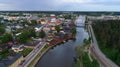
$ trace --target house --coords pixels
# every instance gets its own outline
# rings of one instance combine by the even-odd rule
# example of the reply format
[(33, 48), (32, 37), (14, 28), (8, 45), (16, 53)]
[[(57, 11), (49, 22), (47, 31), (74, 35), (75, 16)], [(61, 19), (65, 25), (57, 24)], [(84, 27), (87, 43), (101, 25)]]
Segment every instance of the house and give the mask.
[(8, 20), (18, 20), (18, 17), (14, 16), (10, 16), (9, 15)]
[(61, 23), (60, 19), (51, 19), (51, 21), (47, 24), (51, 26), (60, 25)]
[(30, 20), (37, 20), (40, 19), (36, 16), (31, 16), (27, 19)]
[(41, 19), (40, 22), (42, 25), (43, 25), (47, 23), (45, 19)]
[(14, 35), (19, 36), (21, 33), (21, 32)]
[(36, 38), (32, 37), (33, 40), (37, 41), (41, 41), (43, 39), (39, 38)]
[(36, 32), (40, 31), (42, 27), (40, 24), (38, 25), (34, 28)]
[(41, 39), (37, 40), (31, 43), (29, 43), (23, 44), (27, 47), (25, 48), (30, 48), (35, 49), (33, 48), (37, 47), (35, 46), (41, 42), (39, 40)]
[(47, 26), (43, 27), (43, 29), (47, 34), (50, 30), (51, 26)]
[(2, 51), (2, 48), (0, 48), (0, 51)]
[(6, 29), (6, 33), (10, 33), (11, 31), (11, 27), (10, 26), (6, 26), (5, 31)]
[(14, 52), (18, 52), (23, 51), (23, 49), (26, 47), (23, 45), (14, 45), (13, 44), (12, 49)]
[(56, 17), (53, 13), (52, 15), (51, 13), (50, 18), (48, 25), (53, 26), (55, 26), (57, 21)]
[(9, 57), (9, 58), (5, 60), (1, 60), (0, 63), (0, 67), (17, 67), (17, 65), (19, 65), (21, 61), (25, 60), (24, 59), (22, 55), (20, 54), (16, 54), (15, 56), (11, 57)]
[(14, 27), (18, 29), (23, 28), (22, 26), (18, 25), (17, 25)]
[(51, 14), (50, 16), (51, 18), (55, 18), (56, 17), (55, 14)]

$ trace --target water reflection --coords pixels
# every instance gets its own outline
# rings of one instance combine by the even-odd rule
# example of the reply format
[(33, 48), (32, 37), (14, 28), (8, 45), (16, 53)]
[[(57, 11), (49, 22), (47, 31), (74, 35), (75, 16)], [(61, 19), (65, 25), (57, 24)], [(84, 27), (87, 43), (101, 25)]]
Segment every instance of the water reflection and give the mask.
[(88, 33), (86, 32), (84, 28), (79, 28), (78, 26), (77, 31), (76, 40), (74, 41), (71, 40), (65, 43), (55, 47), (54, 48), (49, 50), (39, 61), (36, 66), (37, 67), (73, 67), (74, 59), (73, 57), (75, 56), (75, 50), (74, 50), (77, 45), (82, 45), (83, 43), (83, 39), (88, 37)]

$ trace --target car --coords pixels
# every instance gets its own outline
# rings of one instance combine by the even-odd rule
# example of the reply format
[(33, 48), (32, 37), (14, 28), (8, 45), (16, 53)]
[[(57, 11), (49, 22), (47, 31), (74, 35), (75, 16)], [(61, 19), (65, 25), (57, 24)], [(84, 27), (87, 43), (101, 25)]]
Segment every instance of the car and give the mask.
[(25, 61), (26, 60), (22, 60), (20, 64), (18, 65), (22, 65)]

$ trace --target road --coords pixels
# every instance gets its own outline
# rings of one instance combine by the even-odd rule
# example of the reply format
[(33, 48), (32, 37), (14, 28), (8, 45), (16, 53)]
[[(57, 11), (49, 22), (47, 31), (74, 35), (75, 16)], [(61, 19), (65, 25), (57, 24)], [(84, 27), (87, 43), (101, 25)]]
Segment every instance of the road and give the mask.
[(29, 55), (29, 56), (24, 59), (25, 61), (24, 60), (23, 64), (17, 66), (20, 67), (27, 67), (29, 64), (37, 55), (42, 49), (46, 44), (46, 42), (40, 42), (35, 48)]
[[(27, 67), (31, 62), (38, 54), (44, 47), (46, 44), (46, 40), (41, 41), (43, 42), (39, 42), (39, 45), (38, 43), (32, 52), (30, 52), (30, 53), (24, 60), (24, 62), (20, 65), (17, 66), (20, 67)], [(47, 25), (47, 23), (41, 27), (40, 30)]]
[(93, 56), (95, 56), (95, 57), (98, 61), (99, 62), (101, 67), (119, 67), (117, 65), (104, 55), (101, 51), (98, 46), (97, 40), (96, 40), (94, 32), (92, 27), (91, 24), (88, 24), (89, 33), (92, 34), (89, 36), (91, 36), (93, 41), (91, 42), (93, 42), (90, 48), (90, 50)]

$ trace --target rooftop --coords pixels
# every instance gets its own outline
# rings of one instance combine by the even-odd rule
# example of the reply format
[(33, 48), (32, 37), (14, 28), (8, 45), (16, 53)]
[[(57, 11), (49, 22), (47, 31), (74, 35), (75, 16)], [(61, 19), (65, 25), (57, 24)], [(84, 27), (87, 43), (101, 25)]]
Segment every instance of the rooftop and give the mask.
[(7, 67), (13, 63), (19, 58), (23, 55), (20, 54), (17, 54), (12, 58), (11, 59), (9, 58), (10, 59), (0, 60), (0, 67)]

